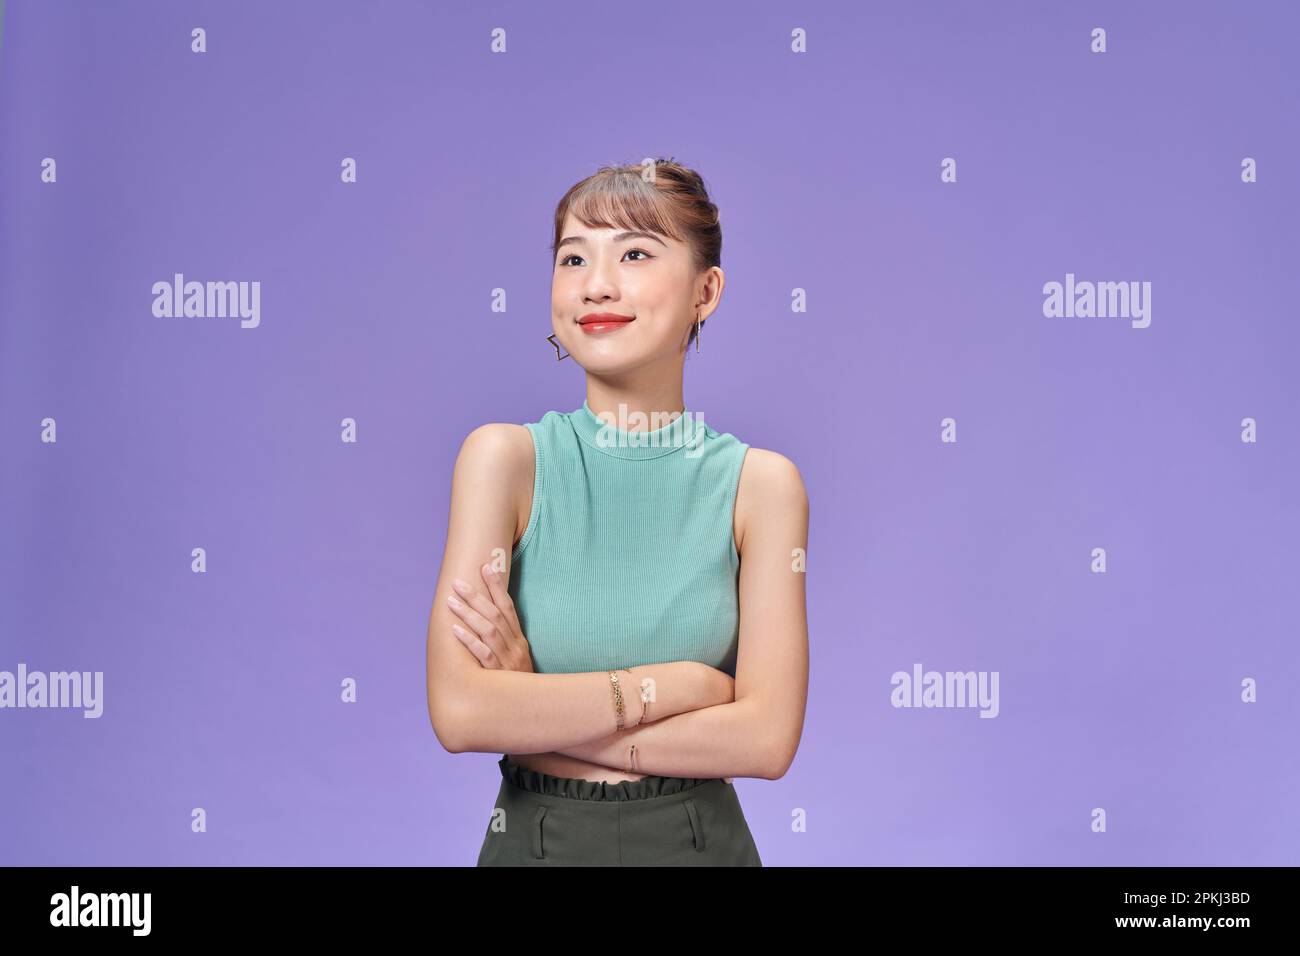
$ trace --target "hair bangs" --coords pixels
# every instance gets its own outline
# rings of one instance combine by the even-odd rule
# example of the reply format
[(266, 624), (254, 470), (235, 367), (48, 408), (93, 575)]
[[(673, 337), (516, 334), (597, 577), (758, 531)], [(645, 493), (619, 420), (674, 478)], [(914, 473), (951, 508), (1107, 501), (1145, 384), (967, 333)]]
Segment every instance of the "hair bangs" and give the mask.
[(616, 228), (649, 232), (681, 241), (685, 239), (679, 230), (670, 212), (668, 202), (662, 193), (643, 181), (637, 173), (624, 173), (607, 178), (595, 178), (580, 186), (572, 195), (566, 211), (590, 228)]

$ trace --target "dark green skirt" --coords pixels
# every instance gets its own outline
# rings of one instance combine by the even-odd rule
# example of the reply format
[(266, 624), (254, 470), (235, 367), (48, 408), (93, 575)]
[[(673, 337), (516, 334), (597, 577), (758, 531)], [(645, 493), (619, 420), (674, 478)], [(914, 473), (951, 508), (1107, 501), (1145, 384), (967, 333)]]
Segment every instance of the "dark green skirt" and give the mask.
[(720, 778), (682, 778), (651, 775), (639, 780), (610, 783), (550, 775), (522, 767), (503, 756), (498, 763), (503, 779), (476, 866), (763, 866), (741, 807), (734, 786)]

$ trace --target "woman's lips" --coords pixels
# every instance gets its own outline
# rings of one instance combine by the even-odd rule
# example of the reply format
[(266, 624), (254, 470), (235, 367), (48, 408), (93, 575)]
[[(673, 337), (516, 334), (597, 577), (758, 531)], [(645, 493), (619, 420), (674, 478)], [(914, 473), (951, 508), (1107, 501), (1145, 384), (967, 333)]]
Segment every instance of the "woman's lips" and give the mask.
[(580, 325), (585, 334), (603, 334), (615, 331), (631, 324), (631, 320), (624, 321), (602, 321), (586, 323)]
[(589, 334), (604, 334), (619, 330), (631, 323), (634, 319), (611, 315), (587, 318), (578, 321), (584, 333)]

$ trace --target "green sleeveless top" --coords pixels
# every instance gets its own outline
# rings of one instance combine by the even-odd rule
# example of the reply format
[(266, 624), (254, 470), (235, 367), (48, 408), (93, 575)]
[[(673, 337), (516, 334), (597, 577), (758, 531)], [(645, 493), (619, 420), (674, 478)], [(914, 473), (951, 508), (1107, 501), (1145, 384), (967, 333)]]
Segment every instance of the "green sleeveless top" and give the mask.
[(718, 433), (689, 408), (667, 426), (647, 431), (628, 431), (598, 418), (584, 399), (582, 407), (567, 414), (549, 410), (540, 421), (526, 424), (533, 438), (536, 469), (529, 521), (513, 553), (509, 588), (537, 672), (587, 672), (682, 660), (700, 661), (734, 676), (739, 635), (738, 578), (739, 560), (733, 532), (734, 505), (741, 466), (748, 445), (729, 433)]

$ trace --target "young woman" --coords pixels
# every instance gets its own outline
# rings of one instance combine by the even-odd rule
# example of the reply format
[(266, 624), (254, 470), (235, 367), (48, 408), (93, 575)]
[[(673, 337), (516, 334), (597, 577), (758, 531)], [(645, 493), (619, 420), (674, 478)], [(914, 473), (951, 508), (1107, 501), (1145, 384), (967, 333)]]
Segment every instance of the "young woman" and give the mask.
[(698, 174), (669, 159), (638, 166), (605, 167), (572, 187), (557, 206), (552, 254), (552, 335), (546, 337), (560, 360), (571, 357), (587, 372), (583, 406), (523, 425), (491, 423), (471, 431), (455, 462), (446, 546), (429, 624), (427, 666), (429, 716), (438, 739), (449, 752), (500, 752), (501, 786), (477, 865), (763, 865), (731, 782), (733, 777), (780, 778), (791, 764), (801, 736), (807, 692), (807, 633), (804, 578), (809, 506), (800, 473), (789, 459), (716, 430), (683, 402), (684, 357), (721, 298), (719, 214)]

